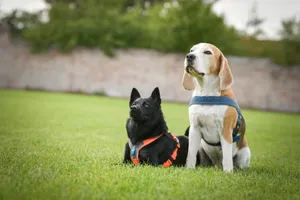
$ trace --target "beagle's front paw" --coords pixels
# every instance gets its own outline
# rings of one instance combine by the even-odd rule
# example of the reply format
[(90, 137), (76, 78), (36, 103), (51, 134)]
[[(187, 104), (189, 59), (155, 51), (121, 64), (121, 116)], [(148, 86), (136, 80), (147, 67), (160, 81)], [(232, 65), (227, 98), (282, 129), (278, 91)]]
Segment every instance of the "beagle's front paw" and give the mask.
[(186, 168), (189, 169), (195, 169), (196, 163), (196, 159), (195, 162), (190, 160), (187, 160), (186, 164)]
[(223, 171), (227, 172), (225, 173), (229, 173), (233, 172), (233, 164), (231, 163), (232, 164), (228, 163), (227, 164), (223, 164)]

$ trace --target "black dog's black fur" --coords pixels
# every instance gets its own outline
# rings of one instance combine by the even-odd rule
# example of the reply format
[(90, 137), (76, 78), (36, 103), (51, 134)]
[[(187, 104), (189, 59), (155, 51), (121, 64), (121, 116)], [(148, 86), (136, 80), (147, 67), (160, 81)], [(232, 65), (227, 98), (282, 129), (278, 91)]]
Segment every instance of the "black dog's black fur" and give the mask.
[(188, 137), (189, 137), (189, 132), (190, 126), (188, 126), (186, 130), (184, 135)]
[[(146, 139), (154, 137), (159, 135), (163, 133), (164, 135), (152, 143), (146, 146), (140, 150), (139, 156), (139, 160), (141, 164), (146, 163), (152, 165), (157, 166), (162, 164), (170, 158), (173, 151), (176, 147), (176, 143), (170, 136), (168, 132), (168, 128), (163, 115), (161, 108), (161, 101), (159, 89), (155, 88), (149, 98), (141, 98), (139, 93), (137, 89), (133, 88), (132, 90), (129, 104), (130, 108), (130, 118), (127, 120), (126, 125), (127, 135), (133, 145)], [(180, 142), (180, 147), (178, 151), (176, 160), (174, 161), (172, 165), (179, 166), (185, 166), (188, 150), (188, 137), (182, 135), (177, 137)], [(125, 146), (125, 150), (123, 163), (131, 163), (130, 153), (130, 149), (128, 141)], [(197, 162), (199, 164), (199, 156)]]

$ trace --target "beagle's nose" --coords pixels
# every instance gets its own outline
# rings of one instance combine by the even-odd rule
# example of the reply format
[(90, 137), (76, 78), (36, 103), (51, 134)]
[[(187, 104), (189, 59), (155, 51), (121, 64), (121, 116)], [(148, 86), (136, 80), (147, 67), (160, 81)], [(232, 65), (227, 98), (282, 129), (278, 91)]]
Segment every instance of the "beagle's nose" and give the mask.
[(187, 53), (186, 59), (187, 57), (187, 61), (192, 61), (197, 57), (193, 54), (189, 53), (188, 55)]

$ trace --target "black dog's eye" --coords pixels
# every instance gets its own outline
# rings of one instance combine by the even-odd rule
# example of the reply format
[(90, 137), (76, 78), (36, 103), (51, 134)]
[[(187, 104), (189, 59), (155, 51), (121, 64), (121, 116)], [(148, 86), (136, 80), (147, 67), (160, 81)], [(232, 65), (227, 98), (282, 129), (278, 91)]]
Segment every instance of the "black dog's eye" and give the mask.
[(208, 50), (204, 51), (204, 54), (210, 55), (213, 54), (209, 51)]
[(148, 108), (150, 106), (148, 104), (144, 102), (143, 105), (144, 107)]

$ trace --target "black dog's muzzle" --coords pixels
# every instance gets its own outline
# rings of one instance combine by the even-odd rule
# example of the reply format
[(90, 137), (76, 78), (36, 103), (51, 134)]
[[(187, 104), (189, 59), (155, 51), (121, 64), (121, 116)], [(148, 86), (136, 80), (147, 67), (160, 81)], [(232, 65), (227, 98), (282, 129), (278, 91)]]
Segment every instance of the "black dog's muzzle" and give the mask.
[(133, 105), (131, 106), (130, 107), (130, 117), (135, 121), (144, 121), (148, 120), (148, 118), (144, 116), (143, 115), (142, 111), (141, 110), (138, 106), (134, 105)]

